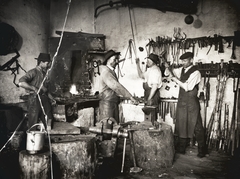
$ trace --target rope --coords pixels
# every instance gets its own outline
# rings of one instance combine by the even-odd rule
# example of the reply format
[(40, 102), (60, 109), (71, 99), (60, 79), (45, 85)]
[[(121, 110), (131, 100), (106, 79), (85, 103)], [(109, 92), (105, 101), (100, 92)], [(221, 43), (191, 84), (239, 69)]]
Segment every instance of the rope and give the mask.
[(26, 113), (23, 118), (20, 123), (19, 123), (17, 127), (11, 136), (1, 149), (0, 152), (1, 152), (12, 139), (15, 134), (23, 122), (27, 115)]
[(131, 28), (131, 29), (133, 40), (133, 49), (136, 56), (137, 49), (136, 51), (135, 39), (133, 27), (132, 19), (129, 5), (128, 7), (130, 20)]
[[(50, 67), (47, 71), (45, 76), (38, 90), (37, 94), (40, 104), (41, 107), (44, 115), (45, 117), (45, 121), (47, 125), (47, 116), (43, 107), (43, 105), (39, 94), (41, 89), (43, 86), (43, 85), (47, 78), (50, 71), (52, 70), (54, 62), (55, 62), (55, 60), (60, 48), (63, 36), (63, 32), (64, 32), (67, 20), (67, 18), (68, 16), (71, 3), (71, 0), (69, 0), (67, 4), (68, 4), (68, 6), (64, 22), (61, 35), (60, 38), (59, 43), (57, 47), (57, 49), (53, 57), (53, 59)], [(51, 173), (51, 179), (53, 179), (53, 174), (52, 157), (52, 149), (51, 145), (50, 134), (49, 135), (48, 130), (46, 130), (47, 132), (48, 139), (49, 143), (50, 157)]]

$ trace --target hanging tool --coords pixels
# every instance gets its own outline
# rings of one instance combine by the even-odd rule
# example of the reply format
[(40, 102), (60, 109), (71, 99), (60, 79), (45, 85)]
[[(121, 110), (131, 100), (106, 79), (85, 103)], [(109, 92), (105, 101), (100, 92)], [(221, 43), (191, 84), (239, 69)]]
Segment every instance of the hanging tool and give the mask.
[[(126, 52), (124, 60), (125, 59), (126, 59), (127, 52), (129, 51), (131, 60), (132, 58), (132, 51), (134, 52), (136, 60), (138, 57), (136, 47), (135, 37), (134, 35), (133, 24), (131, 15), (130, 6), (128, 6), (129, 15), (131, 28), (132, 35), (133, 39), (130, 39), (128, 45), (127, 51)], [(120, 71), (119, 64), (118, 67), (119, 71)], [(122, 65), (122, 69), (123, 68), (124, 62)], [(139, 48), (139, 50), (142, 50), (142, 48)], [(121, 76), (123, 76), (122, 73)]]
[[(202, 90), (200, 93), (199, 98), (200, 101), (204, 101), (205, 97), (204, 96), (204, 91), (206, 83), (206, 74), (205, 72), (204, 78)], [(202, 62), (199, 63), (202, 64)]]
[(233, 42), (232, 49), (231, 59), (236, 59), (235, 51), (236, 49), (236, 40), (234, 38)]
[(207, 71), (205, 75), (206, 75), (205, 81), (207, 77), (207, 82), (205, 84), (205, 91), (204, 106), (204, 129), (206, 130), (207, 112), (208, 104), (209, 104), (210, 94), (210, 81), (209, 83), (210, 77), (210, 71)]
[[(136, 48), (136, 44), (135, 46), (136, 43), (134, 34), (133, 25), (132, 19), (131, 15), (130, 6), (128, 6), (129, 15), (130, 21), (131, 29), (133, 40), (133, 42), (135, 54), (135, 56), (137, 51)], [(137, 55), (136, 58), (138, 58)]]
[(223, 44), (223, 37), (219, 35), (218, 38), (219, 43), (217, 44), (219, 45), (218, 49), (218, 53), (224, 53)]
[(213, 40), (215, 48), (214, 49), (216, 52), (218, 49), (218, 35), (216, 34), (214, 34), (214, 36)]
[(131, 38), (128, 42), (128, 47), (125, 54), (124, 58), (125, 59), (121, 61), (123, 61), (121, 69), (122, 68), (123, 68), (125, 60), (127, 56), (127, 55), (129, 51), (129, 58), (133, 59), (132, 58), (132, 50), (134, 52), (135, 58), (137, 57), (136, 53), (135, 49), (136, 51), (136, 48), (134, 44), (132, 39)]
[[(20, 57), (20, 55), (18, 51), (16, 49), (15, 51), (16, 55), (13, 57), (7, 62), (3, 65), (1, 66), (0, 64), (0, 71), (8, 71), (10, 70), (14, 76), (13, 83), (18, 87), (19, 87), (17, 83), (16, 85), (15, 79), (16, 81), (16, 76), (15, 72), (17, 72), (18, 75), (19, 71), (19, 67), (20, 68), (26, 73), (26, 72), (21, 66), (18, 61), (18, 57)], [(10, 67), (14, 64), (12, 63), (15, 63), (15, 67)]]
[(207, 55), (208, 55), (212, 47), (214, 42), (213, 41), (209, 36), (208, 38), (208, 43), (210, 47), (206, 54)]

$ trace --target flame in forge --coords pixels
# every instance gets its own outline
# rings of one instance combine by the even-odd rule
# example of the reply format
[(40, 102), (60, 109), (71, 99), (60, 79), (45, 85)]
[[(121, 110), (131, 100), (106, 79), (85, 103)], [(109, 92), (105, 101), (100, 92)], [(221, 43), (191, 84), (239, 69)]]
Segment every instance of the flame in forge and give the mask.
[(71, 85), (70, 89), (70, 93), (74, 95), (78, 95), (79, 93), (77, 90), (76, 85), (74, 84), (72, 85)]

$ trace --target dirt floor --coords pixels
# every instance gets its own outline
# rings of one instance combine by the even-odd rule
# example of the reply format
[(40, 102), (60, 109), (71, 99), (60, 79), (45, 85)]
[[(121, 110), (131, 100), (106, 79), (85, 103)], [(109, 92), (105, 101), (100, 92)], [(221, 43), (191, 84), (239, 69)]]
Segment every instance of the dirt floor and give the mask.
[[(129, 145), (128, 143), (126, 150), (126, 158), (123, 173), (121, 173), (122, 157), (122, 148), (118, 146), (117, 153), (115, 159), (109, 159), (105, 161), (105, 164), (99, 166), (93, 179), (157, 179), (161, 178), (170, 179), (232, 179), (239, 178), (240, 174), (240, 149), (237, 149), (233, 157), (217, 151), (210, 151), (206, 157), (202, 158), (197, 157), (197, 146), (188, 147), (185, 155), (180, 154), (176, 154), (173, 163), (172, 167), (166, 168), (161, 168), (153, 170), (143, 170), (138, 173), (129, 173), (131, 167), (132, 169), (133, 164), (129, 156), (130, 154)], [(20, 178), (19, 172), (18, 159), (19, 150), (11, 150), (7, 148), (0, 153), (0, 179), (16, 179)]]
[(172, 167), (166, 168), (161, 168), (153, 170), (143, 170), (138, 173), (131, 173), (129, 172), (133, 165), (132, 161), (129, 160), (129, 149), (127, 146), (126, 153), (126, 159), (123, 173), (121, 173), (121, 163), (122, 157), (121, 148), (119, 148), (118, 154), (114, 160), (106, 162), (107, 164), (100, 167), (98, 172), (96, 176), (97, 179), (144, 179), (157, 179), (161, 178), (170, 179), (232, 179), (239, 178), (240, 174), (240, 150), (237, 149), (234, 155), (234, 157), (218, 151), (214, 150), (209, 152), (209, 154), (202, 158), (197, 157), (197, 145), (192, 147), (188, 147), (185, 154), (175, 154), (175, 155)]

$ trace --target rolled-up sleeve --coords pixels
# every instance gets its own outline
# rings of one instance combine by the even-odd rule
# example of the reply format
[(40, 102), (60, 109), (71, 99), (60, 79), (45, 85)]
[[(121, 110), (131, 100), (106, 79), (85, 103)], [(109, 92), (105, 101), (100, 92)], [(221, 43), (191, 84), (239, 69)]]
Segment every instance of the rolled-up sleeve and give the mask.
[(147, 82), (150, 87), (154, 86), (152, 85), (157, 85), (157, 86), (159, 89), (162, 85), (162, 74), (160, 70), (156, 68), (159, 68), (157, 67), (155, 68), (151, 68), (153, 69), (149, 70), (144, 74), (145, 82)]
[(26, 74), (19, 79), (19, 82), (24, 82), (28, 83), (31, 82), (35, 75), (35, 71), (33, 70), (29, 70)]
[(199, 83), (200, 83), (201, 79), (201, 73), (198, 71), (193, 72), (191, 75), (190, 75), (188, 79), (185, 83), (186, 87), (186, 89), (185, 87), (186, 91), (190, 91), (191, 90)]

